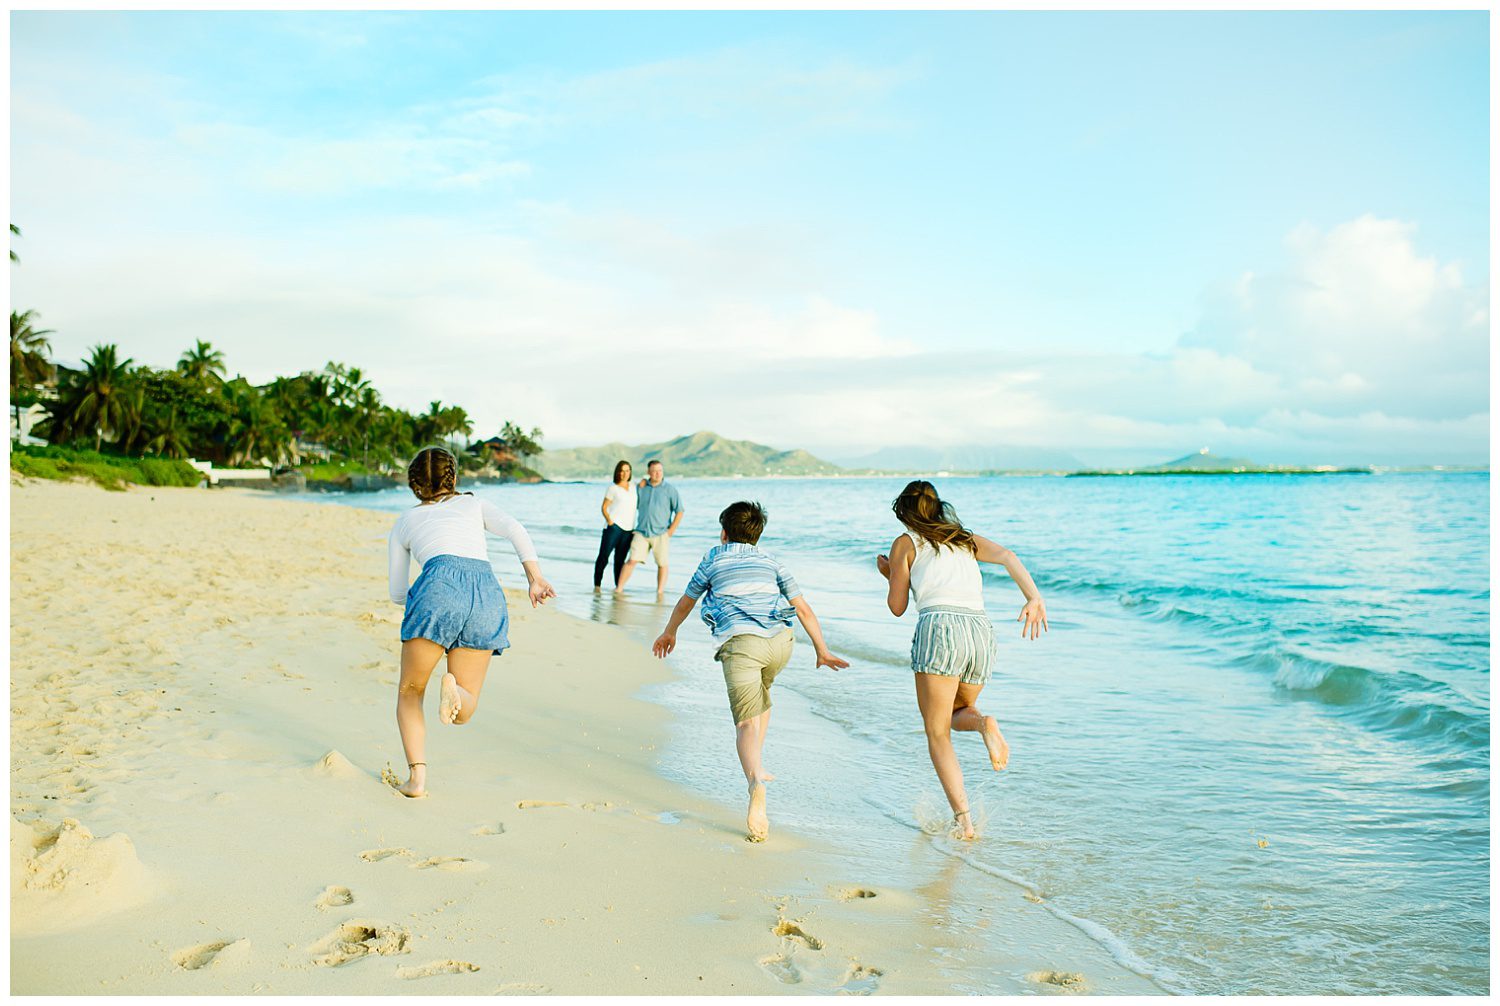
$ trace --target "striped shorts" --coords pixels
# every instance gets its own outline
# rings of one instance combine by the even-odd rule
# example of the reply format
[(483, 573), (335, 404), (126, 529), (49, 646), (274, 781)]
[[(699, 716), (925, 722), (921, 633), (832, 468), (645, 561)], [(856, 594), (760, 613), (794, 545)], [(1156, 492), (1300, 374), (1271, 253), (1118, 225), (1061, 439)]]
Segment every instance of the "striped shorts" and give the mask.
[(913, 672), (959, 677), (963, 683), (983, 685), (988, 680), (997, 651), (997, 643), (991, 621), (985, 611), (945, 605), (935, 605), (921, 610), (912, 643), (911, 659)]

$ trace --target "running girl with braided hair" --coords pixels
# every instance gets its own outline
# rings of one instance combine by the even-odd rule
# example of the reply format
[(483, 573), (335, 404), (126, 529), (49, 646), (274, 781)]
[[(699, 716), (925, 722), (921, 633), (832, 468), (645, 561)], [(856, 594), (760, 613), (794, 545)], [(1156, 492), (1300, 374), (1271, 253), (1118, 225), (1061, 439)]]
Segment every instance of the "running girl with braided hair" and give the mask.
[[(485, 531), (508, 538), (528, 578), (528, 597), (534, 608), (556, 593), (541, 573), (534, 546), (523, 525), (491, 503), (457, 490), (457, 460), (448, 450), (434, 446), (420, 451), (408, 467), (408, 484), (420, 503), (399, 516), (388, 538), (389, 588), (391, 600), (406, 607), (400, 631), (402, 645), (396, 716), (410, 777), (396, 789), (409, 798), (426, 796), (424, 696), (428, 681), (439, 660), (446, 654), (447, 666), (440, 687), (440, 723), (462, 725), (473, 717), (491, 658), (508, 647), (508, 614), (505, 598), (488, 559)], [(418, 561), (421, 573), (408, 588), (410, 559)]]
[(930, 757), (954, 814), (955, 833), (966, 840), (975, 838), (962, 772), (951, 742), (950, 730), (981, 732), (994, 771), (1004, 769), (1010, 752), (994, 718), (981, 713), (976, 702), (989, 677), (997, 648), (993, 626), (984, 610), (979, 562), (1002, 564), (1027, 599), (1017, 620), (1023, 622), (1022, 635), (1035, 639), (1047, 629), (1046, 608), (1032, 578), (1014, 552), (963, 527), (950, 503), (941, 500), (930, 481), (910, 481), (891, 506), (906, 531), (894, 541), (889, 554), (877, 556), (877, 569), (889, 580), (888, 607), (899, 618), (913, 599), (919, 613), (912, 644), (911, 661)]

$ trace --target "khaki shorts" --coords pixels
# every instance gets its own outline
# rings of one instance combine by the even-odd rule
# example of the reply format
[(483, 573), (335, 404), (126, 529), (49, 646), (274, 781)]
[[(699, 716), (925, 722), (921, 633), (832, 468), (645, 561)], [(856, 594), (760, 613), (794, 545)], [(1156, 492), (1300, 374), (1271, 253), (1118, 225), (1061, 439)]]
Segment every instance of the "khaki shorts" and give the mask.
[(722, 665), (733, 719), (736, 724), (755, 718), (770, 708), (769, 690), (776, 677), (789, 661), (793, 645), (793, 630), (789, 627), (770, 638), (749, 634), (735, 635), (720, 646), (714, 656)]
[(635, 531), (632, 535), (628, 560), (634, 563), (644, 562), (649, 552), (654, 558), (656, 567), (668, 565), (668, 556), (670, 535), (665, 532), (659, 535), (647, 536)]

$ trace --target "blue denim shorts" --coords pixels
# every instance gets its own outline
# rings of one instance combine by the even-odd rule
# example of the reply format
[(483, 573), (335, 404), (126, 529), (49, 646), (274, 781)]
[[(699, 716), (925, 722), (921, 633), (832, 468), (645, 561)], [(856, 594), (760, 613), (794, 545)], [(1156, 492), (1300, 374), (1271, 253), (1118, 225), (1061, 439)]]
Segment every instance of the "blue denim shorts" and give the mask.
[(489, 649), (498, 654), (508, 647), (508, 610), (504, 595), (488, 561), (443, 554), (429, 560), (408, 592), (401, 628), (401, 641), (424, 637), (448, 649), (457, 648), (482, 650)]

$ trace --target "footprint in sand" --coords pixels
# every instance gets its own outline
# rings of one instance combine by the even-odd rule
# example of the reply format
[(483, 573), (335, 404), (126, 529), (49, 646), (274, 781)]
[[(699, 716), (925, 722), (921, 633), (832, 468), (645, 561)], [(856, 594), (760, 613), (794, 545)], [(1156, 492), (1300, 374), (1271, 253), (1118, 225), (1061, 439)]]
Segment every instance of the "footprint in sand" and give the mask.
[(880, 969), (860, 964), (856, 961), (851, 961), (850, 968), (837, 990), (839, 994), (854, 995), (871, 995), (877, 990), (883, 973)]
[(522, 800), (517, 802), (517, 808), (523, 810), (552, 807), (565, 807), (570, 806), (566, 803), (557, 801), (533, 800)]
[(872, 899), (877, 897), (877, 892), (866, 888), (854, 887), (845, 887), (837, 893), (838, 900), (845, 902), (864, 899)]
[(187, 970), (197, 970), (212, 966), (225, 967), (244, 963), (248, 959), (250, 943), (246, 938), (237, 940), (217, 941), (180, 949), (171, 954), (172, 961), (180, 968)]
[(769, 975), (784, 984), (799, 984), (802, 980), (802, 974), (788, 955), (774, 954), (760, 959), (757, 963)]
[(505, 828), (503, 822), (491, 825), (481, 825), (471, 830), (470, 834), (476, 836), (495, 836), (505, 834)]
[(384, 955), (409, 953), (410, 934), (407, 930), (387, 923), (363, 920), (353, 920), (342, 924), (308, 949), (315, 955), (312, 963), (327, 967), (337, 967), (373, 954)]
[(773, 934), (794, 943), (799, 943), (810, 950), (821, 950), (824, 945), (822, 941), (804, 931), (798, 923), (787, 919), (781, 919), (773, 929)]
[(497, 988), (493, 994), (500, 995), (539, 995), (552, 993), (551, 987), (543, 984), (520, 982), (515, 982), (503, 985)]
[(479, 966), (468, 962), (453, 960), (440, 960), (417, 966), (398, 967), (397, 972), (398, 977), (405, 980), (412, 980), (446, 974), (459, 974), (476, 972), (480, 970)]
[(1087, 988), (1087, 982), (1081, 973), (1044, 970), (1030, 973), (1026, 976), (1027, 980), (1040, 984), (1051, 986), (1062, 991), (1071, 992), (1084, 992)]
[(325, 911), (332, 908), (346, 906), (353, 902), (353, 895), (349, 888), (335, 885), (328, 885), (315, 901), (315, 907)]
[(414, 869), (438, 869), (448, 871), (473, 871), (487, 869), (488, 865), (483, 862), (458, 856), (436, 856), (410, 865)]
[(366, 862), (378, 862), (396, 856), (412, 856), (411, 850), (400, 847), (365, 850), (359, 854), (359, 858)]

